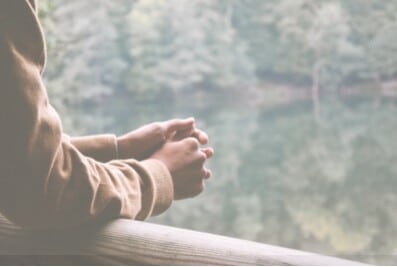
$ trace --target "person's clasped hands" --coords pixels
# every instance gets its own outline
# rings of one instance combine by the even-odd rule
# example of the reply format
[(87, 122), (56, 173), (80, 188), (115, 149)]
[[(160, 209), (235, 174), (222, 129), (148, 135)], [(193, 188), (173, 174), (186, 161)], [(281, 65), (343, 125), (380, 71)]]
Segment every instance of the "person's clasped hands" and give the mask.
[(193, 197), (199, 194), (204, 190), (205, 180), (211, 178), (211, 171), (205, 167), (206, 160), (212, 157), (214, 153), (213, 147), (201, 147), (208, 144), (209, 140), (208, 135), (204, 132), (196, 128), (195, 121), (192, 117), (187, 119), (175, 119), (162, 122), (157, 122), (146, 125), (117, 138), (118, 149), (120, 158), (125, 159), (132, 158), (142, 160), (149, 158), (159, 160), (164, 163), (170, 172), (173, 182), (175, 200)]

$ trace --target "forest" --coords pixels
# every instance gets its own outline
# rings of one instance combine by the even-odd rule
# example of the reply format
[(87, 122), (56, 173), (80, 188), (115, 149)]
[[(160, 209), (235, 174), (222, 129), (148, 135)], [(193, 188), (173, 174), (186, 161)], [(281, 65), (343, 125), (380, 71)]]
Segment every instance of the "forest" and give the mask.
[(177, 117), (195, 117), (199, 126), (208, 132), (216, 154), (209, 164), (213, 171), (213, 177), (207, 184), (206, 191), (198, 198), (174, 204), (168, 212), (150, 220), (153, 222), (241, 238), (377, 264), (397, 264), (397, 130), (397, 0), (124, 0), (114, 1), (40, 0), (40, 16), (47, 39), (48, 61), (44, 75), (51, 102), (61, 115), (65, 131), (72, 135), (108, 133), (122, 134), (146, 123)]

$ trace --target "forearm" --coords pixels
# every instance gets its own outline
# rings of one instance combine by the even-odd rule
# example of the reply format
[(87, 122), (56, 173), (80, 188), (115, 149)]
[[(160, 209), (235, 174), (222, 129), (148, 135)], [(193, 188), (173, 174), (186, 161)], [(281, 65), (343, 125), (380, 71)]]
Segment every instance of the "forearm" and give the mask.
[(119, 151), (117, 139), (116, 135), (108, 134), (104, 134), (100, 135), (96, 135), (77, 137), (71, 137), (70, 140), (73, 145), (83, 154), (88, 157), (90, 157), (98, 161), (103, 162), (107, 162), (112, 160), (119, 159)]

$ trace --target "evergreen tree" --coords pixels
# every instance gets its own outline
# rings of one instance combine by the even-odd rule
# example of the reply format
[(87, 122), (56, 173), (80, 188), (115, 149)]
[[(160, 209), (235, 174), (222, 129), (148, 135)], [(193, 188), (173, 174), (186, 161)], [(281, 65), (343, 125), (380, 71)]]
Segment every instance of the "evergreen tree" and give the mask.
[(182, 1), (169, 0), (165, 1), (148, 0), (137, 2), (133, 8), (128, 18), (129, 28), (129, 53), (132, 60), (132, 64), (127, 84), (130, 84), (131, 90), (148, 91), (168, 90), (175, 93), (194, 88), (204, 90), (242, 85), (253, 79), (252, 73), (253, 67), (246, 56), (244, 44), (236, 39), (235, 32), (231, 25), (230, 16), (220, 13), (217, 7), (217, 2), (204, 0)]

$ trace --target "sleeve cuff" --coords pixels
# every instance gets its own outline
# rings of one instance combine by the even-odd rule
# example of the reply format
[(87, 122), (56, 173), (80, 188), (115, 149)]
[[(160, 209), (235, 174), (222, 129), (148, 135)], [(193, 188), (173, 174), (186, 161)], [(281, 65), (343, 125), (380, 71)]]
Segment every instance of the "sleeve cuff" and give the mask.
[(161, 161), (153, 159), (149, 159), (141, 162), (142, 166), (149, 172), (153, 183), (151, 188), (152, 192), (153, 203), (151, 212), (149, 211), (145, 211), (145, 207), (143, 207), (142, 214), (144, 218), (138, 218), (141, 219), (145, 219), (150, 215), (154, 216), (162, 213), (170, 207), (174, 198), (173, 182), (172, 181), (171, 175), (167, 167)]
[(118, 154), (117, 139), (115, 135), (109, 134), (105, 134), (103, 135), (98, 135), (72, 138), (70, 139), (72, 143), (80, 152), (86, 156), (93, 158), (98, 161), (103, 162), (107, 162), (113, 160), (118, 159)]

